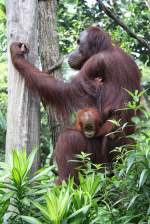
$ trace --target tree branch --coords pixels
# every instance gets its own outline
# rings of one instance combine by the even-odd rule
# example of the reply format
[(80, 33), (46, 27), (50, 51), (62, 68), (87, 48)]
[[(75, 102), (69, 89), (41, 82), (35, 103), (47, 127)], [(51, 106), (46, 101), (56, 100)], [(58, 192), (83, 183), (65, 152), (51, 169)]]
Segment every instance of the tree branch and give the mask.
[(148, 49), (148, 52), (150, 52), (150, 45), (142, 38), (138, 36), (125, 25), (120, 19), (116, 17), (116, 15), (109, 10), (102, 2), (101, 0), (97, 0), (99, 7), (100, 10), (104, 11), (106, 15), (112, 19), (120, 26), (132, 37), (136, 39), (144, 46)]
[(48, 73), (50, 74), (61, 67), (63, 62), (63, 58), (61, 58), (57, 61), (59, 62), (57, 62), (48, 69)]

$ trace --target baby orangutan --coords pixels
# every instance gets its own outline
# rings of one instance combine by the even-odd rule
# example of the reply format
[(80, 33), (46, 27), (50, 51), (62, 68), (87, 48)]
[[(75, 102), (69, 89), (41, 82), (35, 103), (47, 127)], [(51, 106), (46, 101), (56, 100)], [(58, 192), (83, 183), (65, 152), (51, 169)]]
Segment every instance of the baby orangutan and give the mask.
[(83, 133), (85, 137), (90, 138), (91, 138), (95, 137), (99, 135), (100, 127), (101, 125), (102, 127), (102, 121), (99, 114), (98, 110), (95, 108), (84, 108), (86, 109), (82, 109), (77, 112), (77, 117), (75, 126), (77, 130), (78, 130), (82, 133)]
[(75, 155), (80, 154), (83, 150), (83, 152), (91, 154), (90, 158), (91, 158), (92, 163), (110, 163), (109, 153), (107, 149), (107, 137), (103, 136), (105, 128), (105, 122), (103, 125), (101, 118), (97, 109), (95, 108), (86, 108), (78, 111), (76, 120), (75, 127), (71, 128), (67, 128), (59, 137), (54, 152), (54, 157), (58, 166), (58, 171), (59, 177), (56, 183), (59, 184), (64, 180), (68, 180), (69, 176), (74, 176), (76, 182), (78, 182), (77, 168), (78, 164), (70, 160), (75, 160)]

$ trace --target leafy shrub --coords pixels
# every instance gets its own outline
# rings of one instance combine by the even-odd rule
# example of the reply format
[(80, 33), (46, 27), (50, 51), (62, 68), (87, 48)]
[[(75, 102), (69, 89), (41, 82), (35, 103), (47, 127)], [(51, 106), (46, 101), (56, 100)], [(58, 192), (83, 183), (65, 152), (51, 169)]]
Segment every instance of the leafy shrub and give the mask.
[(12, 159), (10, 165), (4, 163), (0, 163), (0, 223), (7, 219), (7, 223), (31, 223), (38, 224), (45, 223), (59, 224), (63, 223), (72, 224), (84, 223), (89, 224), (105, 224), (136, 224), (134, 223), (142, 224), (150, 223), (150, 112), (145, 111), (138, 103), (141, 93), (135, 92), (133, 99), (128, 105), (128, 109), (140, 110), (144, 112), (141, 118), (134, 117), (133, 121), (136, 125), (136, 132), (129, 137), (136, 141), (133, 145), (119, 147), (116, 149), (119, 153), (117, 159), (113, 164), (113, 168), (114, 176), (110, 179), (105, 173), (99, 172), (103, 169), (101, 164), (91, 164), (88, 154), (82, 153), (76, 157), (82, 164), (82, 169), (80, 166), (79, 181), (79, 185), (76, 186), (73, 179), (69, 179), (67, 183), (63, 183), (59, 186), (55, 186), (54, 181), (55, 177), (53, 173), (54, 166), (41, 169), (35, 174), (31, 176), (30, 171), (33, 163), (36, 149), (27, 157), (25, 150), (20, 151), (14, 150), (12, 154)]
[[(50, 179), (48, 182), (46, 181), (48, 176), (52, 172), (50, 172), (53, 167), (44, 168), (40, 170), (32, 177), (30, 172), (36, 152), (35, 150), (27, 157), (25, 150), (18, 151), (14, 150), (12, 154), (12, 158), (9, 165), (5, 163), (0, 162), (0, 200), (1, 204), (0, 213), (0, 218), (1, 224), (3, 218), (9, 220), (9, 223), (22, 223), (21, 215), (29, 214), (33, 214), (32, 211), (32, 200), (36, 198), (40, 199), (43, 194), (47, 192), (47, 188), (51, 185)], [(5, 213), (5, 218), (4, 216)]]

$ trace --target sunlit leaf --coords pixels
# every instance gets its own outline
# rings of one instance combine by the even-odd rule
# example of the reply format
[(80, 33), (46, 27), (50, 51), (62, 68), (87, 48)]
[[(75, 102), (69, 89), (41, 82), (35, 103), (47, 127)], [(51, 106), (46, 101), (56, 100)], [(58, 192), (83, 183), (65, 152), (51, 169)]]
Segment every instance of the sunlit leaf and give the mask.
[(21, 183), (21, 177), (17, 169), (15, 167), (12, 169), (12, 173), (13, 179), (17, 185), (20, 185)]
[(146, 181), (148, 176), (148, 172), (147, 169), (144, 169), (141, 174), (140, 176), (139, 183), (139, 188), (141, 188), (144, 184)]
[(22, 219), (27, 222), (31, 224), (44, 224), (41, 222), (37, 219), (33, 217), (25, 216), (21, 216)]
[(135, 195), (131, 200), (127, 208), (127, 210), (132, 206), (139, 195)]

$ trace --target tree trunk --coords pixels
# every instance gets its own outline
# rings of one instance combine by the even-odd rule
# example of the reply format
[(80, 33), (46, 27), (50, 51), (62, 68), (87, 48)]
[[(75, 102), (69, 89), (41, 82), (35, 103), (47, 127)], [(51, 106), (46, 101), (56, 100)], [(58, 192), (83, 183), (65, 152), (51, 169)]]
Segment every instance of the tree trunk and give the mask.
[[(8, 161), (11, 151), (15, 148), (20, 149), (25, 147), (28, 153), (36, 146), (37, 148), (39, 145), (39, 97), (35, 94), (32, 93), (26, 88), (24, 80), (17, 72), (12, 64), (9, 51), (9, 45), (14, 41), (20, 41), (29, 44), (30, 48), (30, 52), (28, 56), (28, 60), (34, 65), (38, 66), (38, 35), (37, 31), (38, 17), (38, 0), (7, 0), (7, 15), (8, 37), (8, 68), (9, 72), (8, 91), (8, 100), (7, 123), (6, 150), (6, 161)], [(39, 155), (37, 155), (36, 162), (35, 160), (33, 170), (36, 170), (39, 165)]]
[[(56, 29), (57, 31), (56, 18), (56, 14), (57, 0), (49, 0), (45, 1), (39, 1), (39, 52), (43, 71), (48, 71), (52, 65), (53, 65), (57, 62), (58, 62), (60, 56), (59, 54), (58, 35)], [(49, 124), (51, 135), (51, 137), (53, 148), (55, 145), (58, 134), (60, 131), (60, 123), (58, 120), (54, 109), (50, 107), (48, 107)], [(61, 75), (60, 71), (56, 70), (58, 71), (54, 71), (51, 75), (53, 75), (56, 77), (60, 77)]]

